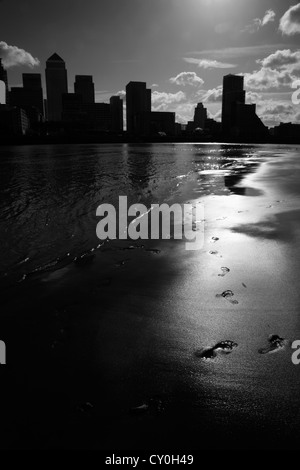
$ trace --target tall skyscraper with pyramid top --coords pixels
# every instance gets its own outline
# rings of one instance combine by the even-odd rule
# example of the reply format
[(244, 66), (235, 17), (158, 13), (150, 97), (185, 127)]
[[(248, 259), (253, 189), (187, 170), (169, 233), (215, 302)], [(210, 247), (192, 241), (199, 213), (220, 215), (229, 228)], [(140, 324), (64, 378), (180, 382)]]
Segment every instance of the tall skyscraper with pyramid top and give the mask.
[(62, 120), (62, 95), (68, 92), (67, 73), (66, 66), (64, 61), (58, 54), (54, 53), (46, 62), (46, 81), (47, 99), (48, 121), (58, 122)]

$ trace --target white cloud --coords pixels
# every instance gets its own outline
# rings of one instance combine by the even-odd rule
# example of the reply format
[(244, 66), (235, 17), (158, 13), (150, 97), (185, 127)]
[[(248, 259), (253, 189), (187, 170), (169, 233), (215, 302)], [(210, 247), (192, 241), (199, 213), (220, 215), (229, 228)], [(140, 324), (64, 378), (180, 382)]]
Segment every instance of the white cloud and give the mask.
[(121, 90), (119, 91), (114, 95), (116, 96), (120, 96), (121, 99), (125, 99), (126, 97), (126, 92), (125, 90)]
[(258, 103), (257, 109), (257, 113), (267, 126), (275, 126), (282, 122), (293, 122), (297, 121), (297, 110), (290, 101), (278, 100), (263, 100)]
[(174, 105), (176, 105), (186, 99), (186, 96), (184, 92), (180, 91), (176, 93), (171, 93), (155, 91), (153, 92), (152, 93), (152, 102), (153, 110), (156, 111), (174, 111)]
[(204, 84), (204, 80), (198, 76), (195, 72), (183, 72), (174, 77), (170, 78), (170, 82), (177, 85), (184, 86), (188, 86), (186, 85), (193, 86), (200, 86)]
[(248, 57), (255, 57), (256, 59), (261, 56), (265, 56), (265, 55), (270, 53), (277, 49), (281, 49), (285, 47), (290, 47), (286, 44), (278, 43), (280, 44), (270, 44), (253, 46), (233, 47), (226, 48), (220, 49), (210, 49), (195, 51), (191, 51), (187, 53), (187, 55), (194, 56), (198, 56), (204, 58), (209, 57), (210, 59), (214, 59), (222, 61), (227, 60), (243, 58)]
[(248, 73), (244, 74), (245, 78), (245, 84), (248, 88), (256, 90), (264, 90), (274, 88), (278, 88), (284, 86), (291, 86), (295, 78), (288, 70), (280, 70), (272, 69), (268, 67), (262, 67), (261, 69), (252, 73)]
[(290, 7), (283, 16), (280, 21), (280, 25), (279, 28), (283, 35), (288, 35), (288, 36), (300, 33), (300, 3)]
[(246, 102), (250, 104), (256, 104), (262, 99), (262, 95), (256, 92), (252, 91), (247, 91), (246, 94)]
[(234, 64), (226, 63), (215, 60), (205, 59), (187, 58), (182, 59), (187, 63), (196, 64), (198, 67), (206, 69), (217, 68), (223, 69), (230, 68), (234, 68), (237, 66)]
[(264, 16), (261, 21), (262, 26), (264, 26), (271, 22), (273, 22), (275, 21), (276, 13), (271, 9), (270, 9), (266, 11)]
[(255, 33), (256, 32), (263, 27), (270, 23), (275, 21), (276, 13), (271, 9), (270, 9), (265, 12), (263, 18), (255, 18), (252, 22), (252, 23), (248, 25), (242, 30), (243, 32), (247, 31), (251, 33)]
[(12, 46), (3, 41), (0, 41), (0, 56), (2, 60), (4, 67), (7, 68), (14, 66), (21, 65), (32, 67), (40, 65), (40, 61), (36, 58), (35, 58), (28, 52), (16, 46)]
[(293, 52), (289, 49), (282, 50), (278, 50), (274, 53), (262, 60), (256, 61), (262, 65), (262, 66), (267, 67), (273, 68), (288, 69), (292, 71), (295, 69), (300, 69), (300, 49)]
[(285, 49), (281, 50), (278, 50), (263, 59), (255, 61), (262, 67), (254, 72), (245, 74), (245, 83), (248, 88), (256, 90), (263, 90), (284, 87), (291, 87), (293, 82), (300, 76), (300, 50), (292, 51), (289, 49)]
[(221, 102), (222, 100), (223, 88), (221, 85), (217, 87), (209, 90), (202, 96), (202, 99), (204, 103), (212, 103)]

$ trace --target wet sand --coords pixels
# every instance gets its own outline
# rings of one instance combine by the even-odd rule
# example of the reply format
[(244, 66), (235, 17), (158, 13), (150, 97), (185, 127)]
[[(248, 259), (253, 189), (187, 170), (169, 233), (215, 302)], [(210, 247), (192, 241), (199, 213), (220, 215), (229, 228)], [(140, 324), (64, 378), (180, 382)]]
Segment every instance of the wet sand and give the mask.
[[(298, 185), (300, 170), (295, 155), (282, 155), (261, 165), (253, 174), (248, 175), (235, 185), (236, 193), (230, 196), (206, 195), (197, 201), (205, 204), (205, 244), (202, 251), (188, 253), (181, 241), (139, 242), (130, 250), (131, 241), (104, 245), (86, 265), (69, 265), (58, 271), (45, 273), (2, 294), (1, 334), (6, 340), (9, 365), (1, 369), (1, 384), (2, 446), (6, 448), (91, 448), (107, 450), (191, 450), (231, 448), (296, 448), (300, 438), (300, 368), (292, 364), (290, 342), (300, 338), (299, 299), (299, 217), (300, 206)], [(269, 335), (277, 335), (285, 340), (283, 347), (262, 355), (258, 350), (268, 347)], [(222, 341), (231, 341), (238, 345), (229, 352), (218, 347), (212, 357), (200, 357), (203, 350), (212, 349)]]

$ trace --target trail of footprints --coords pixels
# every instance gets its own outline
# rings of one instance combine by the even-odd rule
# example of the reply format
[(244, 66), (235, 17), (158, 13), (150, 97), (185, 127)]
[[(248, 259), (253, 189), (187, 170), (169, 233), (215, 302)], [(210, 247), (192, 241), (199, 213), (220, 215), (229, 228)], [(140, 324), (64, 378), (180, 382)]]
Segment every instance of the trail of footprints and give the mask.
[[(224, 340), (226, 341), (221, 341), (212, 347), (201, 349), (196, 351), (195, 354), (196, 357), (207, 360), (216, 358), (219, 354), (230, 354), (234, 349), (238, 347), (238, 344), (233, 341), (229, 340)], [(274, 352), (284, 348), (289, 342), (289, 341), (277, 335), (269, 335), (268, 341), (268, 345), (258, 350), (259, 354), (266, 354)], [(229, 290), (225, 290), (220, 294), (216, 294), (216, 298), (223, 298), (228, 301), (232, 304), (236, 305), (240, 303), (235, 299), (233, 299), (234, 295), (233, 291)], [(221, 267), (221, 273), (218, 274), (218, 277), (225, 277), (230, 271), (229, 267)], [(216, 250), (212, 250), (208, 253), (212, 255), (217, 255), (221, 258), (222, 256)], [(217, 237), (212, 237), (210, 243), (216, 243), (220, 239)], [(242, 283), (243, 288), (247, 288), (247, 284)]]

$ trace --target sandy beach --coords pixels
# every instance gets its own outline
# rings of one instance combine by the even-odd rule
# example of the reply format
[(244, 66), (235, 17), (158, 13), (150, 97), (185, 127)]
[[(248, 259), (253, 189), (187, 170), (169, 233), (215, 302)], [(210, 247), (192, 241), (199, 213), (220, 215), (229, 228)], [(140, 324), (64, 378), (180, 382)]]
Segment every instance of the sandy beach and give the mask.
[[(233, 189), (230, 197), (219, 193), (230, 173), (215, 171), (215, 192), (198, 197), (195, 180), (188, 181), (184, 193), (187, 201), (205, 204), (205, 244), (201, 251), (187, 252), (183, 241), (135, 242), (119, 241), (103, 245), (86, 264), (68, 264), (60, 269), (36, 274), (16, 288), (9, 288), (2, 292), (1, 334), (7, 341), (9, 366), (1, 370), (1, 382), (2, 448), (88, 448), (106, 450), (149, 450), (154, 449), (191, 450), (233, 448), (294, 448), (300, 438), (300, 369), (292, 363), (291, 343), (300, 338), (299, 300), (299, 178), (300, 174), (299, 149), (291, 148), (289, 154), (280, 149), (265, 151), (262, 163), (233, 182), (226, 182)], [(232, 341), (235, 347), (227, 355), (219, 347), (210, 358), (201, 357), (202, 352), (224, 341)], [(278, 335), (283, 341), (281, 346), (262, 355), (259, 351), (268, 347), (270, 335)]]

